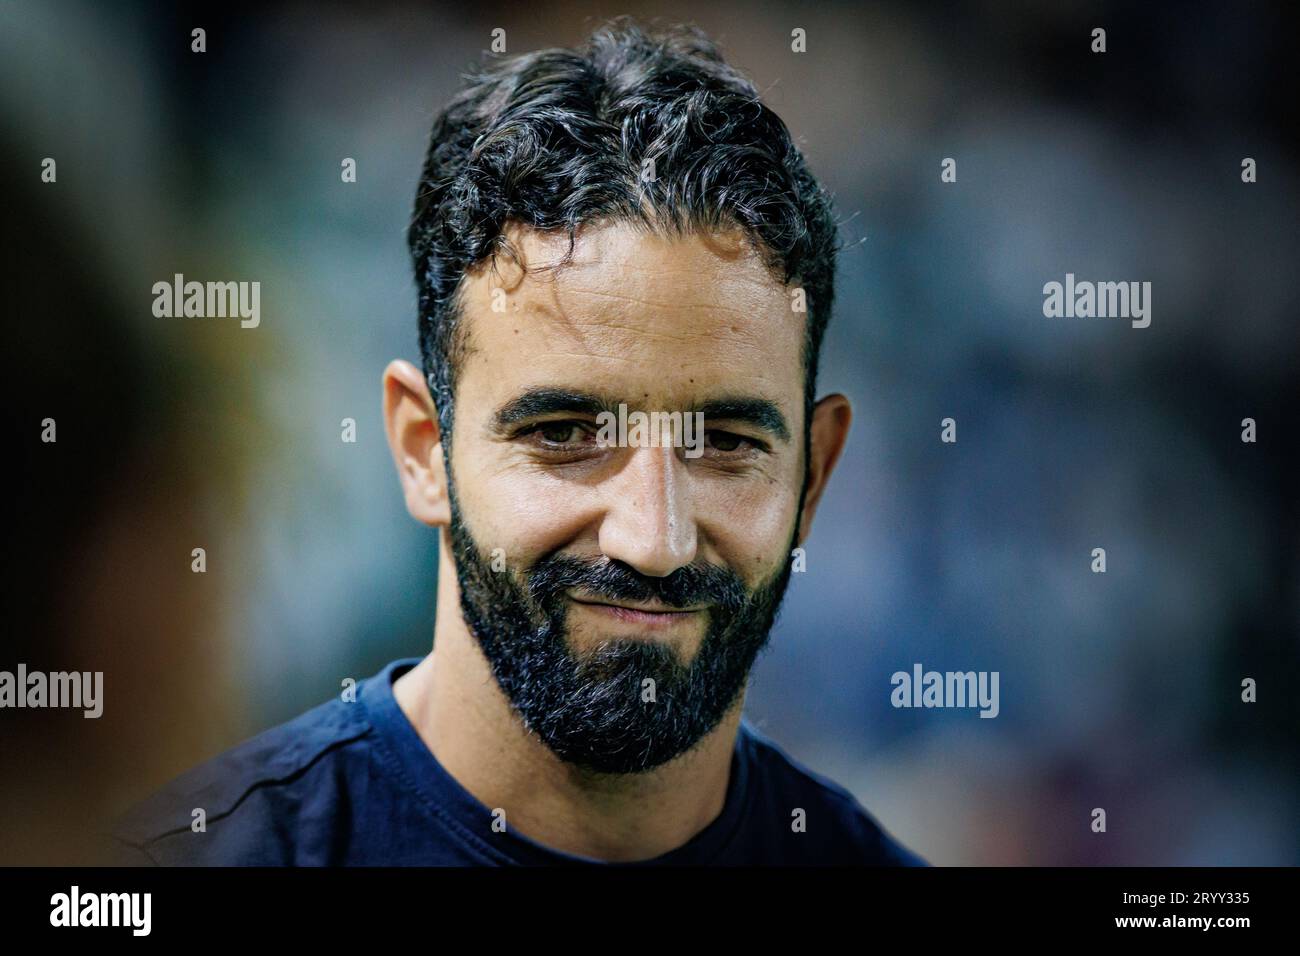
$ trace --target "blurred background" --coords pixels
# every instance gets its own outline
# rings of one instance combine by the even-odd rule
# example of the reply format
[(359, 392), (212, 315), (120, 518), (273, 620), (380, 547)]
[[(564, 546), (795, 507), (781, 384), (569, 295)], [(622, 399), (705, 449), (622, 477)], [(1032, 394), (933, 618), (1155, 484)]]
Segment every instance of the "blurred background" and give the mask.
[[(437, 535), (407, 517), (381, 429), (380, 372), (391, 357), (418, 359), (413, 289), (403, 236), (433, 115), (502, 27), (509, 53), (577, 43), (602, 19), (621, 13), (695, 23), (710, 33), (789, 124), (845, 221), (837, 306), (824, 349), (819, 392), (844, 391), (856, 409), (854, 429), (747, 700), (748, 718), (802, 762), (850, 788), (892, 834), (936, 864), (1292, 865), (1300, 861), (1300, 513), (1295, 466), (1298, 315), (1294, 20), (1265, 4), (974, 3), (969, 6), (645, 3), (270, 5), (253, 10), (18, 0), (0, 5), (0, 228), (4, 229), (4, 430), (14, 484), (6, 495), (3, 669), (104, 671), (106, 708), (98, 721), (74, 711), (0, 711), (0, 863), (84, 863), (96, 823), (203, 759), (338, 693), (342, 681), (431, 648)], [(1070, 272), (1080, 279), (1151, 281), (1152, 324), (1044, 318), (1042, 286)], [(893, 709), (889, 675), (913, 667), (1000, 672), (1001, 712)], [(155, 318), (151, 286), (173, 277), (261, 281), (261, 322)], [(942, 158), (957, 158), (957, 184), (940, 183)], [(944, 417), (958, 421), (956, 445), (938, 441)], [(1107, 29), (1107, 53), (1090, 53), (1092, 28)], [(207, 574), (191, 573), (192, 548), (207, 549)], [(1242, 158), (1257, 160), (1258, 183), (1242, 184)], [(1258, 443), (1240, 441), (1244, 417), (1258, 421)], [(1107, 834), (1089, 830), (1094, 807), (1107, 810)], [(206, 29), (207, 53), (190, 52), (192, 28)], [(57, 444), (39, 441), (44, 418), (57, 420)], [(1245, 677), (1258, 680), (1258, 703), (1240, 701)], [(340, 442), (341, 419), (356, 419), (357, 442)], [(57, 183), (40, 182), (43, 158), (57, 160)], [(1094, 547), (1107, 549), (1107, 573), (1091, 573)], [(356, 159), (357, 182), (340, 182), (343, 158)], [(791, 52), (793, 29), (806, 30), (807, 53)]]

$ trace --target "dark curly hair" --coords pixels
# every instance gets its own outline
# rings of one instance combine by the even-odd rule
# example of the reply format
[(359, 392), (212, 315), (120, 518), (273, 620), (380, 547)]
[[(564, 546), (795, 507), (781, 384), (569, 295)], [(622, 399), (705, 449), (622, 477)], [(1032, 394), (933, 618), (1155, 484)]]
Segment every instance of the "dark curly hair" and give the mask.
[[(622, 17), (597, 30), (579, 50), (551, 49), (500, 58), (473, 76), (435, 120), (408, 233), (418, 291), (420, 345), (425, 374), (438, 411), (445, 453), (449, 452), (455, 387), (465, 347), (456, 294), (465, 271), (499, 251), (511, 252), (501, 232), (508, 220), (544, 230), (567, 229), (571, 255), (576, 227), (594, 219), (637, 220), (653, 228), (681, 233), (740, 226), (780, 282), (804, 288), (808, 315), (803, 353), (805, 377), (805, 449), (821, 343), (832, 308), (837, 232), (828, 194), (817, 184), (782, 120), (761, 102), (753, 84), (725, 62), (715, 44), (696, 28), (678, 27), (653, 33)], [(645, 162), (653, 161), (653, 179), (641, 175)]]

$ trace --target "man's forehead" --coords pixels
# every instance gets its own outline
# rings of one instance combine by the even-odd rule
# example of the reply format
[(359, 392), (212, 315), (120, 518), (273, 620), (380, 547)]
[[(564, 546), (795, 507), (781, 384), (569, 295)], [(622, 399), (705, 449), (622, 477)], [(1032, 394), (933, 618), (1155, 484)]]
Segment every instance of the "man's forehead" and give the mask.
[(584, 373), (627, 392), (654, 391), (671, 382), (678, 391), (722, 379), (765, 379), (784, 392), (788, 376), (801, 373), (801, 351), (806, 313), (792, 309), (789, 295), (739, 233), (662, 235), (623, 222), (580, 233), (570, 260), (564, 261), (568, 237), (525, 230), (507, 237), (518, 258), (503, 257), (467, 276), (460, 303), (471, 345), (468, 364), (482, 363), (493, 375), (523, 381), (515, 372), (531, 371), (530, 378), (572, 375), (574, 363), (584, 363)]
[(738, 284), (754, 283), (768, 289), (780, 289), (781, 283), (767, 270), (747, 233), (737, 226), (711, 230), (681, 230), (627, 220), (602, 220), (578, 225), (571, 245), (566, 229), (542, 230), (511, 223), (502, 228), (502, 237), (520, 263), (537, 270), (564, 261), (567, 267), (565, 274), (573, 278), (591, 275), (599, 277), (626, 270), (630, 279), (702, 267), (710, 271), (726, 274)]

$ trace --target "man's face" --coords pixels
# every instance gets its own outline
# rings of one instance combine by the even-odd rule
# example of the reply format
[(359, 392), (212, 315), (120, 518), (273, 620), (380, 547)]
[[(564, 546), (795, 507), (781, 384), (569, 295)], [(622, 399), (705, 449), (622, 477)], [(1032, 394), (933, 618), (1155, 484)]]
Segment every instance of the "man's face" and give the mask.
[[(503, 257), (465, 277), (460, 305), (471, 337), (457, 387), (451, 455), (451, 532), (464, 616), (522, 721), (562, 758), (595, 771), (623, 773), (648, 770), (688, 750), (713, 728), (738, 698), (754, 660), (766, 641), (789, 577), (804, 479), (802, 346), (806, 313), (792, 311), (788, 292), (747, 249), (739, 235), (663, 237), (623, 223), (582, 230), (571, 263), (544, 272), (567, 251), (568, 238), (519, 229), (510, 236), (529, 272)], [(587, 399), (650, 413), (704, 411), (705, 442), (699, 458), (671, 445), (606, 446), (597, 441), (598, 411)]]

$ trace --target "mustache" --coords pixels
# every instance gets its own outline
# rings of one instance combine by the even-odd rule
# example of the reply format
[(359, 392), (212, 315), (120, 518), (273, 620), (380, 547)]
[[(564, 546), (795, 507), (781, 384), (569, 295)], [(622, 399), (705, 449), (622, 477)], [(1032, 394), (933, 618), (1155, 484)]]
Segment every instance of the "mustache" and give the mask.
[(712, 605), (722, 612), (736, 613), (746, 605), (749, 595), (743, 582), (735, 573), (724, 567), (706, 564), (694, 564), (679, 568), (665, 577), (651, 577), (640, 574), (622, 562), (608, 558), (592, 562), (561, 555), (552, 555), (537, 562), (528, 574), (528, 589), (531, 597), (540, 607), (553, 608), (559, 605), (568, 589), (576, 588), (607, 599), (661, 603), (673, 607)]

